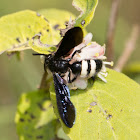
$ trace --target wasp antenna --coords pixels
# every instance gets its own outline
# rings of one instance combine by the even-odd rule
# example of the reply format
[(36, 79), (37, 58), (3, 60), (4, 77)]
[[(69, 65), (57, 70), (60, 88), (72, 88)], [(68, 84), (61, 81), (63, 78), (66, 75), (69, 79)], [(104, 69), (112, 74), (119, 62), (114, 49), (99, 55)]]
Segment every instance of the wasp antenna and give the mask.
[(33, 53), (31, 54), (34, 55), (45, 55), (45, 54)]

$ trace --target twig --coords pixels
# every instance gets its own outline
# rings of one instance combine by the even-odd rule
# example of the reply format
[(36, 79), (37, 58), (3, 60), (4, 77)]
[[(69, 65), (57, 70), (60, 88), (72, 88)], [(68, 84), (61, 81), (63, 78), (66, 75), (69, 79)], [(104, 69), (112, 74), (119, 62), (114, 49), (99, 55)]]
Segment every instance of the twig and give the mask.
[(48, 71), (45, 71), (42, 77), (41, 82), (39, 88), (40, 89), (42, 89), (46, 91), (46, 92), (50, 90), (49, 89), (53, 81), (52, 74), (49, 74)]
[(132, 29), (132, 32), (129, 38), (126, 42), (124, 50), (122, 54), (118, 60), (118, 61), (114, 69), (115, 70), (119, 72), (122, 71), (123, 68), (127, 62), (133, 52), (136, 47), (136, 42), (139, 36), (140, 30), (140, 26), (138, 25), (134, 25)]
[(107, 35), (106, 42), (107, 50), (106, 54), (108, 61), (112, 61), (114, 56), (114, 40), (115, 30), (117, 18), (119, 6), (120, 0), (113, 0), (111, 9), (110, 14), (110, 16), (108, 26)]
[(41, 82), (39, 88), (40, 89), (46, 89), (47, 87), (46, 81), (47, 77), (47, 75), (48, 75), (46, 71), (45, 71), (42, 77)]

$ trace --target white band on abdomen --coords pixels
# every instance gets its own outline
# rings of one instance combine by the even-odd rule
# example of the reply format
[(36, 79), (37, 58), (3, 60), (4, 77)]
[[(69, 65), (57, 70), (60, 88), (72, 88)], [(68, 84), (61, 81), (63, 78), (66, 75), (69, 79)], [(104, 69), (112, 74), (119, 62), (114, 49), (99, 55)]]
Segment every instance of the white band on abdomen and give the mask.
[(83, 60), (82, 63), (81, 76), (82, 77), (86, 77), (87, 75), (88, 64), (86, 60)]
[(95, 74), (96, 70), (96, 64), (94, 60), (90, 60), (91, 70), (89, 74), (89, 77), (91, 77)]

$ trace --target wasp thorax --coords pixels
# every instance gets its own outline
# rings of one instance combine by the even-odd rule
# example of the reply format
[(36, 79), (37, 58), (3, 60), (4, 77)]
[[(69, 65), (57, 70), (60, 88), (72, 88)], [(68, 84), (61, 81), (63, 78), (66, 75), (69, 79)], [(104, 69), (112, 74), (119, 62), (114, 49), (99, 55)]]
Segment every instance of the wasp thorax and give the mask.
[(67, 60), (60, 59), (56, 59), (52, 58), (49, 60), (49, 62), (47, 66), (51, 72), (64, 73), (66, 73), (68, 71), (69, 63)]

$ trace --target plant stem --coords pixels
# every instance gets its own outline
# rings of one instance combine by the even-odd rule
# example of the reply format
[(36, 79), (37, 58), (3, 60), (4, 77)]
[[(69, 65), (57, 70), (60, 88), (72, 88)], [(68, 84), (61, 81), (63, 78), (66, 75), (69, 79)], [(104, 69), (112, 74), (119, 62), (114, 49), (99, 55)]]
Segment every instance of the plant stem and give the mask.
[(121, 72), (123, 68), (129, 59), (134, 50), (135, 50), (136, 46), (136, 42), (139, 36), (140, 30), (140, 26), (138, 25), (134, 25), (132, 29), (131, 35), (130, 36), (126, 42), (124, 50), (122, 54), (118, 60), (118, 61), (114, 69), (115, 70), (119, 72)]
[(42, 89), (46, 91), (49, 91), (49, 89), (51, 85), (53, 82), (52, 74), (50, 73), (47, 72), (49, 71), (45, 71), (42, 77), (41, 82), (39, 88), (40, 89)]
[(47, 75), (48, 75), (46, 71), (45, 71), (42, 77), (41, 82), (39, 88), (40, 89), (46, 89), (47, 85), (46, 81), (47, 77)]
[(108, 54), (106, 54), (108, 61), (112, 61), (114, 58), (114, 39), (116, 24), (117, 18), (119, 7), (120, 0), (113, 0), (111, 9), (110, 14), (110, 16), (108, 25), (107, 36), (106, 41), (107, 51), (106, 53)]

